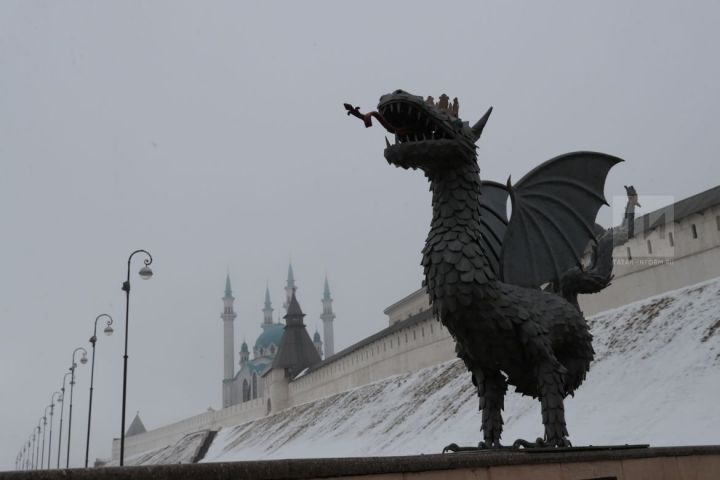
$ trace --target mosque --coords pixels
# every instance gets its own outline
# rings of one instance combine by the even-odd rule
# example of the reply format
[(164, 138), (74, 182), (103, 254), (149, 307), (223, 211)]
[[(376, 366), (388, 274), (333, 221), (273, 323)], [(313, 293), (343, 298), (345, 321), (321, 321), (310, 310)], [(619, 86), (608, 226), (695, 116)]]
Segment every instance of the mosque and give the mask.
[[(332, 300), (328, 281), (325, 277), (323, 299), (323, 312), (320, 317), (323, 322), (323, 338), (316, 329), (311, 341), (302, 320), (298, 329), (297, 338), (290, 342), (290, 338), (286, 339), (286, 345), (282, 347), (286, 323), (283, 323), (279, 315), (277, 322), (273, 321), (273, 310), (269, 288), (266, 287), (261, 334), (257, 338), (254, 344), (251, 359), (249, 347), (246, 341), (242, 342), (239, 353), (239, 363), (235, 363), (234, 329), (235, 311), (230, 278), (229, 273), (226, 278), (222, 312), (224, 353), (223, 364), (222, 402), (223, 408), (264, 397), (265, 390), (265, 374), (273, 367), (282, 348), (284, 358), (296, 357), (302, 359), (301, 363), (311, 366), (320, 362), (324, 356), (331, 357), (334, 353), (334, 337), (333, 324), (335, 317), (332, 308)], [(283, 308), (287, 314), (282, 318), (287, 319), (288, 315), (303, 315), (295, 298), (296, 309), (290, 310), (296, 288), (293, 269), (290, 263), (288, 271)], [(292, 367), (298, 368), (293, 360), (289, 360)], [(240, 368), (235, 371), (236, 364)]]

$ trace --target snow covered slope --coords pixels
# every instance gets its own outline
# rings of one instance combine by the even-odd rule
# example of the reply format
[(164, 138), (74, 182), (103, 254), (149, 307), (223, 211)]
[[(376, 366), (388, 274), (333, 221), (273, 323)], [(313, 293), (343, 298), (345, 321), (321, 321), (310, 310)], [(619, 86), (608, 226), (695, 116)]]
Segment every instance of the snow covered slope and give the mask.
[[(649, 443), (655, 445), (720, 444), (720, 278), (639, 302), (597, 315), (589, 320), (595, 340), (596, 359), (584, 384), (573, 398), (566, 400), (567, 420), (571, 439), (575, 445), (596, 444)], [(231, 428), (219, 431), (203, 462), (277, 458), (416, 454), (438, 452), (448, 443), (475, 445), (480, 438), (480, 419), (477, 398), (468, 373), (460, 362), (453, 361), (410, 374), (397, 376)], [(533, 439), (543, 434), (538, 401), (509, 392), (506, 398), (504, 443), (511, 443), (517, 438)]]
[[(193, 463), (195, 462), (212, 433), (210, 430), (202, 430), (186, 435), (174, 444), (148, 451), (125, 458), (124, 464), (130, 466), (161, 464), (170, 464)], [(106, 463), (102, 466), (118, 466), (120, 461), (114, 460)]]

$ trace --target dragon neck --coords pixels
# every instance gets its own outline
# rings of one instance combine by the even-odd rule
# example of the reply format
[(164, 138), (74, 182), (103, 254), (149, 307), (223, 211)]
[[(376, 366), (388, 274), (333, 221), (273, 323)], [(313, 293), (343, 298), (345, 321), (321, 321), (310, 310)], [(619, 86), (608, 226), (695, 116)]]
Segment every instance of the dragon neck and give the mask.
[(433, 174), (430, 178), (433, 212), (431, 233), (459, 232), (463, 231), (473, 236), (481, 235), (480, 224), (480, 207), (481, 184), (478, 165), (474, 163), (454, 169), (442, 171)]
[[(467, 296), (469, 287), (476, 293), (495, 289), (494, 275), (480, 246), (482, 236), (480, 210), (481, 183), (477, 164), (473, 163), (451, 170), (446, 170), (428, 175), (431, 185), (433, 212), (432, 225), (426, 241), (423, 262), (425, 268), (426, 284), (434, 312), (444, 318), (445, 312), (454, 310), (453, 304), (466, 300), (460, 297)], [(473, 273), (467, 278), (469, 269)]]

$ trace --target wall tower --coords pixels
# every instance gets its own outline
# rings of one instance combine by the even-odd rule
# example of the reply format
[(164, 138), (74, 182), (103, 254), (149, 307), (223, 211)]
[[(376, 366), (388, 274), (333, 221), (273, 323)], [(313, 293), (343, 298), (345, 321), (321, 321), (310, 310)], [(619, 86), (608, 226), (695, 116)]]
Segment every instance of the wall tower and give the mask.
[(235, 299), (232, 294), (231, 285), (229, 274), (227, 274), (223, 301), (224, 309), (221, 318), (223, 322), (224, 352), (224, 358), (223, 362), (224, 366), (223, 375), (222, 398), (223, 408), (232, 404), (232, 383), (235, 371), (234, 352), (234, 320), (236, 317), (233, 304)]
[(323, 312), (320, 317), (323, 322), (323, 328), (324, 348), (325, 358), (328, 358), (334, 354), (334, 339), (333, 322), (335, 318), (332, 308), (332, 301), (327, 275), (325, 278), (324, 291), (322, 302), (323, 308)]

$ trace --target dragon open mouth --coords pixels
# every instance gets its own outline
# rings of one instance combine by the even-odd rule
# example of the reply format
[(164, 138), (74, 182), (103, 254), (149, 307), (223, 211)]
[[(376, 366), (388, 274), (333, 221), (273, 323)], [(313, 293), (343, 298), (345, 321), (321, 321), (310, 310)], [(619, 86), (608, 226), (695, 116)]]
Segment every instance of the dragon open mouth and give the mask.
[(399, 100), (390, 102), (380, 106), (378, 116), (382, 117), (381, 124), (391, 133), (395, 133), (395, 145), (407, 143), (448, 139), (453, 139), (454, 135), (446, 130), (430, 115), (423, 109), (418, 107), (410, 102)]
[(403, 100), (394, 100), (381, 105), (378, 110), (365, 114), (359, 113), (359, 107), (354, 107), (349, 104), (345, 104), (348, 115), (352, 115), (363, 120), (366, 127), (372, 126), (373, 116), (389, 132), (394, 134), (395, 142), (392, 146), (386, 137), (387, 147), (410, 143), (444, 140), (451, 140), (456, 137), (446, 129), (427, 111), (412, 102)]
[(431, 95), (425, 99), (400, 90), (382, 96), (378, 104), (377, 111), (362, 114), (358, 108), (348, 104), (344, 104), (347, 113), (362, 120), (366, 128), (372, 126), (373, 118), (390, 133), (395, 135), (392, 144), (386, 135), (384, 155), (388, 162), (403, 168), (422, 169), (426, 171), (449, 168), (460, 162), (476, 162), (476, 149), (475, 144), (491, 110), (482, 118), (475, 127), (471, 127), (458, 117), (459, 104), (456, 98), (450, 102), (448, 96), (443, 94), (436, 103)]

